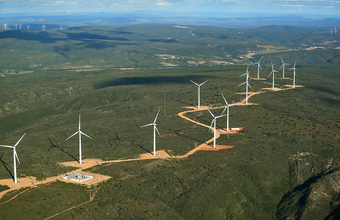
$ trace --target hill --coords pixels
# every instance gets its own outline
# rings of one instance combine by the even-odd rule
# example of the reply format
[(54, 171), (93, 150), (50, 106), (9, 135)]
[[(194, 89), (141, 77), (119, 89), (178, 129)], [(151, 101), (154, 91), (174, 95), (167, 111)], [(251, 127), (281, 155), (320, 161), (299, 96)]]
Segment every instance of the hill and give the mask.
[(137, 68), (187, 66), (215, 66), (237, 64), (248, 64), (255, 61), (261, 56), (266, 55), (263, 65), (270, 65), (270, 61), (280, 62), (279, 56), (294, 62), (290, 59), (291, 55), (300, 59), (301, 57), (313, 64), (320, 65), (339, 64), (339, 34), (330, 34), (327, 29), (309, 28), (299, 28), (287, 26), (269, 26), (253, 29), (225, 29), (213, 27), (179, 26), (173, 25), (134, 25), (122, 27), (95, 26), (79, 27), (74, 29), (41, 31), (35, 30), (0, 30), (1, 57), (0, 64), (3, 73), (59, 69), (92, 69), (115, 68)]
[[(201, 87), (201, 105), (220, 108), (211, 110), (218, 116), (225, 104), (221, 92), (231, 104), (245, 99), (243, 86), (236, 86), (244, 82), (244, 78), (239, 76), (247, 69), (244, 65), (231, 65), (227, 62), (246, 64), (265, 54), (260, 75), (266, 78), (271, 69), (270, 62), (281, 63), (280, 56), (291, 64), (297, 59), (297, 84), (305, 86), (287, 90), (292, 83), (292, 72), (287, 70), (285, 79), (280, 79), (282, 69), (275, 80), (275, 87), (282, 90), (275, 92), (263, 89), (271, 86), (271, 77), (264, 80), (250, 80), (251, 92), (267, 91), (251, 97), (250, 101), (259, 105), (236, 106), (230, 107), (230, 127), (245, 127), (242, 134), (221, 136), (216, 142), (221, 145), (233, 145), (232, 149), (216, 151), (200, 151), (185, 159), (180, 158), (132, 161), (99, 165), (85, 170), (113, 177), (106, 182), (88, 187), (58, 181), (27, 190), (12, 191), (0, 199), (1, 214), (7, 219), (44, 219), (57, 214), (54, 219), (278, 219), (294, 218), (307, 219), (336, 219), (338, 210), (339, 140), (340, 119), (338, 113), (339, 106), (340, 82), (338, 59), (337, 36), (319, 32), (314, 29), (300, 29), (284, 26), (272, 26), (249, 30), (231, 30), (209, 27), (178, 27), (158, 25), (140, 25), (123, 27), (83, 27), (74, 30), (56, 31), (1, 31), (3, 74), (0, 78), (0, 144), (14, 145), (23, 134), (27, 133), (16, 149), (21, 162), (17, 165), (19, 177), (34, 176), (41, 180), (69, 171), (74, 168), (60, 166), (57, 162), (74, 161), (78, 158), (78, 138), (64, 140), (78, 129), (78, 118), (81, 114), (81, 130), (94, 139), (83, 139), (83, 159), (98, 158), (102, 160), (133, 159), (152, 150), (152, 130), (139, 126), (153, 122), (156, 112), (161, 109), (157, 122), (157, 126), (161, 136), (157, 137), (157, 149), (166, 151), (173, 156), (182, 155), (214, 136), (208, 129), (184, 120), (177, 115), (184, 107), (197, 105), (197, 88), (189, 79), (199, 82), (210, 80)], [(13, 175), (13, 154), (10, 149), (0, 148), (0, 179), (10, 179)], [(191, 119), (210, 126), (212, 117), (204, 110), (186, 114)], [(249, 66), (250, 78), (256, 77), (257, 66)], [(227, 125), (223, 117), (216, 122), (221, 129)], [(1, 186), (0, 191), (8, 190), (7, 186)], [(253, 55), (250, 47), (257, 51)]]
[[(305, 88), (263, 93), (250, 99), (259, 106), (231, 107), (231, 127), (245, 127), (244, 134), (217, 139), (219, 144), (234, 145), (232, 149), (214, 152), (199, 152), (186, 159), (140, 161), (98, 166), (89, 170), (114, 177), (97, 187), (87, 188), (58, 182), (33, 189), (8, 203), (0, 205), (1, 212), (8, 219), (26, 218), (24, 213), (30, 210), (37, 214), (36, 218), (46, 218), (72, 206), (86, 202), (90, 191), (96, 194), (93, 201), (61, 214), (56, 219), (75, 218), (105, 218), (208, 219), (212, 217), (216, 219), (269, 219), (287, 215), (293, 210), (285, 198), (290, 192), (300, 190), (294, 198), (295, 202), (306, 188), (298, 186), (311, 179), (326, 174), (330, 167), (337, 168), (339, 160), (338, 144), (339, 119), (333, 115), (339, 107), (338, 66), (330, 66), (325, 69), (302, 67), (298, 69), (298, 84), (303, 84)], [(162, 109), (157, 124), (162, 137), (157, 138), (157, 148), (167, 150), (174, 155), (182, 155), (199, 143), (203, 143), (213, 135), (209, 132), (176, 116), (183, 106), (192, 106), (196, 104), (196, 87), (189, 80), (201, 81), (209, 79), (202, 89), (202, 105), (223, 106), (222, 92), (231, 103), (243, 99), (243, 95), (234, 94), (245, 89), (235, 86), (244, 81), (238, 76), (245, 71), (243, 66), (224, 67), (201, 67), (156, 69), (77, 71), (51, 71), (17, 75), (8, 75), (0, 80), (2, 93), (1, 143), (15, 143), (23, 133), (28, 132), (17, 149), (21, 164), (17, 167), (20, 176), (36, 176), (42, 179), (65, 172), (71, 168), (58, 166), (56, 162), (73, 160), (78, 156), (76, 139), (64, 142), (78, 127), (78, 114), (82, 115), (82, 130), (94, 138), (83, 141), (83, 157), (107, 160), (122, 158), (134, 158), (138, 155), (152, 150), (151, 130), (138, 128), (152, 121), (158, 109)], [(2, 149), (2, 160), (4, 167), (0, 171), (1, 178), (10, 178), (12, 159), (12, 153)], [(211, 117), (205, 110), (202, 114), (190, 114), (189, 117), (207, 124), (211, 123)], [(255, 92), (269, 85), (265, 82), (250, 81)], [(336, 197), (333, 198), (334, 207), (323, 212), (322, 216), (332, 215), (336, 209)], [(43, 198), (48, 198), (43, 207), (31, 205)], [(291, 80), (278, 80), (276, 86), (282, 88)], [(23, 207), (21, 212), (14, 212), (12, 208), (18, 206)], [(320, 200), (324, 205), (331, 200)], [(72, 198), (69, 203), (64, 204), (68, 197)], [(255, 67), (251, 67), (251, 73), (255, 73)], [(222, 119), (218, 124), (225, 127)], [(65, 194), (68, 190), (72, 190), (72, 194)], [(270, 71), (265, 66), (263, 72)]]

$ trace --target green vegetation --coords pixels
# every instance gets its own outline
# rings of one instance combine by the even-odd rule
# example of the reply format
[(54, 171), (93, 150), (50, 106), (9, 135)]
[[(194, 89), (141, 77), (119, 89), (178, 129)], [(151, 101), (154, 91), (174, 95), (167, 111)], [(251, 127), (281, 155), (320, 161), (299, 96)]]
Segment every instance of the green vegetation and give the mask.
[(270, 65), (271, 61), (281, 63), (278, 57), (289, 58), (291, 63), (296, 59), (306, 64), (328, 65), (327, 64), (339, 65), (339, 49), (340, 43), (337, 35), (332, 35), (316, 28), (297, 28), (285, 26), (269, 26), (253, 29), (231, 30), (213, 27), (200, 27), (195, 26), (184, 28), (179, 28), (168, 25), (132, 25), (123, 27), (113, 27), (109, 26), (101, 27), (92, 26), (86, 27), (80, 27), (75, 30), (50, 30), (46, 31), (20, 30), (0, 30), (0, 51), (2, 72), (6, 74), (21, 73), (32, 71), (60, 69), (95, 69), (118, 68), (140, 68), (178, 66), (214, 66), (236, 64), (246, 64), (256, 61), (260, 56), (268, 54), (263, 61), (263, 65)]
[[(260, 105), (246, 106), (235, 106), (230, 108), (230, 127), (245, 127), (244, 134), (222, 136), (217, 140), (218, 144), (232, 145), (236, 148), (214, 152), (199, 152), (186, 159), (136, 161), (94, 167), (88, 170), (114, 177), (91, 191), (96, 193), (93, 201), (61, 214), (53, 219), (248, 219), (283, 219), (287, 217), (306, 219), (323, 219), (337, 215), (339, 197), (335, 186), (338, 181), (340, 119), (338, 115), (340, 88), (339, 66), (335, 65), (318, 66), (305, 63), (298, 56), (299, 52), (288, 52), (290, 64), (298, 57), (297, 84), (305, 87), (273, 92), (269, 91), (252, 97), (249, 101)], [(43, 65), (50, 71), (36, 71), (31, 73), (6, 75), (0, 78), (1, 93), (0, 144), (14, 144), (24, 132), (28, 133), (17, 148), (19, 159), (18, 174), (22, 176), (35, 176), (41, 179), (71, 170), (71, 168), (59, 166), (57, 162), (76, 160), (78, 156), (78, 139), (73, 138), (65, 142), (66, 138), (78, 129), (78, 114), (82, 115), (82, 130), (94, 139), (83, 139), (83, 158), (97, 158), (104, 159), (133, 158), (143, 153), (152, 151), (152, 129), (139, 127), (152, 122), (158, 109), (162, 109), (156, 124), (162, 136), (157, 137), (157, 149), (164, 149), (175, 155), (181, 155), (214, 136), (207, 129), (186, 121), (177, 116), (187, 106), (197, 105), (197, 88), (188, 79), (200, 82), (209, 80), (201, 89), (201, 105), (223, 106), (222, 92), (230, 104), (244, 99), (245, 95), (235, 93), (244, 92), (244, 86), (236, 87), (245, 80), (239, 76), (246, 70), (245, 66), (211, 66), (135, 69), (122, 70), (114, 69), (80, 71), (76, 70), (51, 70), (49, 65)], [(58, 182), (29, 190), (8, 203), (0, 206), (1, 213), (8, 219), (42, 219), (89, 200), (89, 189), (76, 185)], [(10, 150), (1, 148), (0, 179), (11, 178), (13, 154)], [(170, 32), (167, 26), (157, 27), (149, 26), (151, 34), (144, 37), (152, 40), (153, 47), (177, 43), (157, 41), (165, 38)], [(214, 41), (216, 34), (236, 33), (235, 31), (204, 27), (197, 35), (208, 41)], [(205, 111), (187, 114), (189, 117), (209, 125), (212, 117)], [(37, 45), (46, 46), (71, 42), (51, 40), (52, 32), (43, 32), (47, 36)], [(118, 35), (117, 28), (106, 27), (96, 30), (92, 27), (84, 27), (82, 32), (99, 31)], [(266, 81), (250, 81), (253, 91), (270, 86), (271, 78)], [(127, 32), (140, 33), (145, 27), (122, 27), (120, 35), (134, 35)], [(73, 63), (77, 48), (62, 52), (62, 47), (58, 53), (63, 53)], [(289, 79), (276, 79), (276, 88), (282, 88), (293, 82)], [(107, 40), (104, 35), (96, 36), (96, 41), (88, 39), (94, 35), (87, 35), (84, 44)], [(312, 196), (321, 192), (326, 194), (317, 206)], [(264, 64), (261, 76), (266, 77), (271, 69)], [(225, 128), (226, 118), (218, 119), (217, 125)], [(250, 66), (251, 77), (255, 77), (257, 68)], [(83, 45), (79, 45), (79, 53), (87, 53)], [(76, 43), (80, 35), (70, 35)], [(61, 40), (65, 33), (55, 31)], [(223, 108), (214, 110), (213, 114), (220, 114)], [(186, 57), (186, 48), (178, 53)], [(210, 57), (209, 51), (197, 51)], [(291, 78), (293, 73), (287, 70), (286, 75)], [(168, 50), (177, 50), (175, 46), (169, 46)], [(141, 59), (140, 54), (136, 53), (135, 60)], [(0, 200), (5, 202), (12, 194)], [(299, 203), (301, 198), (306, 200), (304, 204)], [(94, 51), (93, 60), (98, 59)], [(121, 43), (129, 41), (120, 38)], [(23, 207), (19, 212), (15, 207)], [(330, 190), (324, 191), (326, 185)], [(278, 58), (277, 53), (271, 56)]]
[(0, 185), (0, 192), (6, 190), (10, 188), (7, 186)]
[[(66, 209), (84, 202), (89, 201), (89, 192), (83, 187), (74, 184), (66, 183), (56, 182), (48, 185), (42, 186), (38, 188), (33, 188), (26, 192), (22, 195), (20, 195), (12, 201), (1, 205), (1, 211), (3, 219), (37, 219), (35, 218), (43, 219), (62, 211)], [(15, 203), (16, 208), (11, 205)], [(2, 199), (1, 201), (7, 201)]]

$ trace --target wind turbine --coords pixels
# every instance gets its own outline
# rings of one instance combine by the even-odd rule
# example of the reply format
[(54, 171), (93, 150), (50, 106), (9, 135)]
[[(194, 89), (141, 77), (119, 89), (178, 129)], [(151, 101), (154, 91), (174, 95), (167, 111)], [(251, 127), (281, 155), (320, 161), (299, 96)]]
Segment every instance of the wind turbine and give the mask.
[(29, 26), (30, 28), (29, 24), (25, 25), (27, 26), (27, 30), (29, 30)]
[(19, 26), (20, 31), (22, 26), (20, 23)]
[(60, 30), (63, 30), (63, 25), (60, 25)]
[(297, 62), (296, 60), (293, 68), (291, 68), (289, 69), (294, 71), (293, 82), (293, 87), (295, 87), (295, 83), (296, 69), (296, 62)]
[(45, 30), (46, 26), (43, 24), (41, 27), (43, 31)]
[(195, 82), (191, 80), (190, 81), (195, 84), (198, 88), (198, 108), (200, 108), (200, 88), (203, 84), (207, 82), (209, 80), (207, 80), (200, 84), (198, 84)]
[(282, 64), (280, 68), (279, 67), (279, 71), (282, 67), (283, 71), (283, 78), (282, 76), (283, 80), (285, 77), (285, 65), (289, 65), (289, 64), (284, 62), (282, 58), (280, 56), (280, 58), (282, 62)]
[(214, 116), (210, 110), (206, 107), (206, 108), (212, 116), (213, 118), (212, 122), (209, 129), (210, 131), (212, 126), (214, 123), (214, 147), (212, 148), (216, 148), (216, 120), (219, 118), (226, 116), (227, 115), (223, 115), (223, 113), (219, 116)]
[(16, 147), (26, 134), (27, 133), (25, 133), (14, 146), (0, 145), (2, 147), (12, 148), (13, 149), (13, 153), (14, 167), (14, 182), (17, 183), (17, 174), (16, 165), (16, 161), (17, 159), (20, 165), (20, 162), (16, 151)]
[(272, 89), (274, 89), (274, 82), (275, 76), (275, 72), (279, 72), (275, 70), (274, 69), (272, 61), (271, 63), (272, 67), (272, 71), (270, 73), (267, 78), (269, 78), (269, 77), (272, 73), (273, 76)]
[(248, 88), (249, 86), (252, 90), (252, 88), (249, 83), (249, 78), (250, 80), (248, 69), (249, 69), (249, 65), (248, 64), (247, 69), (246, 73), (245, 73), (241, 75), (240, 76), (240, 77), (246, 75), (246, 82), (240, 84), (237, 86), (240, 86), (244, 84), (246, 84), (246, 106), (248, 103)]
[(260, 67), (262, 71), (262, 68), (260, 64), (261, 61), (263, 57), (263, 55), (258, 62), (254, 63), (253, 64), (258, 66), (257, 77), (257, 79), (259, 79), (259, 75), (260, 69)]
[(15, 25), (15, 26), (17, 30), (18, 24)]
[(83, 135), (91, 139), (92, 139), (91, 137), (81, 131), (81, 117), (79, 114), (79, 126), (78, 131), (73, 134), (64, 141), (66, 141), (72, 137), (77, 134), (79, 134), (79, 163), (82, 164), (82, 156), (81, 135)]
[(156, 130), (159, 135), (160, 135), (160, 134), (156, 126), (157, 125), (156, 122), (158, 115), (160, 111), (160, 109), (159, 109), (153, 123), (151, 123), (146, 125), (140, 126), (142, 127), (153, 126), (154, 130), (153, 128), (154, 132), (153, 133), (154, 135), (153, 140), (154, 138), (153, 143), (153, 155), (156, 156)]
[(226, 104), (226, 106), (223, 111), (221, 115), (223, 115), (223, 114), (227, 109), (227, 116), (226, 114), (227, 118), (227, 133), (229, 133), (229, 106), (230, 106), (222, 93), (221, 94)]
[(4, 27), (6, 31), (7, 28), (7, 23), (4, 23)]

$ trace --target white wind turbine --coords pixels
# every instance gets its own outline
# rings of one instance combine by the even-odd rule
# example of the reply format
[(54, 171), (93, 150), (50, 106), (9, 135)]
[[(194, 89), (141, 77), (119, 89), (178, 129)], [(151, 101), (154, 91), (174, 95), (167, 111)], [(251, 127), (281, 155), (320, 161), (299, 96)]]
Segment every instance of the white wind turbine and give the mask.
[(60, 30), (63, 30), (63, 25), (60, 25)]
[(72, 137), (77, 134), (79, 134), (79, 163), (82, 164), (82, 150), (81, 139), (81, 135), (83, 135), (91, 139), (92, 139), (91, 137), (81, 131), (81, 117), (79, 114), (79, 126), (78, 131), (73, 134), (64, 141), (66, 141)]
[(15, 26), (17, 30), (18, 24), (15, 25)]
[(214, 147), (212, 148), (216, 148), (216, 120), (219, 118), (226, 116), (227, 115), (223, 115), (223, 113), (219, 116), (214, 116), (211, 111), (207, 108), (206, 108), (212, 116), (213, 118), (212, 122), (209, 129), (210, 131), (213, 124), (214, 126)]
[(295, 87), (295, 83), (296, 69), (296, 62), (297, 62), (296, 60), (293, 68), (291, 68), (289, 69), (294, 71), (293, 74), (294, 72), (293, 79), (293, 87)]
[(14, 146), (0, 145), (2, 147), (12, 148), (13, 149), (13, 153), (14, 167), (14, 182), (17, 183), (17, 172), (16, 165), (16, 161), (17, 159), (20, 165), (20, 162), (16, 151), (16, 147), (26, 134), (27, 133), (25, 133)]
[(280, 56), (280, 58), (282, 62), (282, 64), (280, 68), (279, 67), (279, 71), (282, 67), (283, 71), (283, 77), (282, 77), (284, 80), (285, 76), (285, 66), (290, 64), (284, 62), (282, 58)]
[(46, 26), (43, 24), (41, 27), (43, 31), (45, 30)]
[(190, 81), (195, 84), (198, 88), (198, 108), (200, 108), (200, 88), (203, 84), (207, 82), (209, 80), (207, 80), (200, 84), (198, 84), (195, 82), (191, 80)]
[(252, 90), (252, 88), (249, 83), (249, 78), (250, 80), (248, 69), (249, 69), (249, 65), (248, 65), (246, 73), (245, 73), (241, 75), (240, 76), (240, 77), (246, 75), (246, 82), (240, 84), (237, 86), (240, 86), (244, 84), (246, 84), (246, 106), (248, 103), (248, 88), (249, 86)]
[(22, 26), (20, 23), (19, 26), (20, 31)]
[(272, 73), (273, 76), (272, 89), (276, 88), (274, 86), (275, 72), (279, 72), (275, 70), (274, 71), (274, 67), (272, 61), (271, 63), (272, 67), (272, 71), (270, 73), (267, 78), (269, 78)]
[(27, 26), (27, 30), (29, 30), (29, 26), (30, 28), (29, 24), (25, 25)]
[(232, 105), (229, 105), (223, 94), (221, 94), (226, 104), (226, 106), (223, 111), (221, 115), (223, 115), (223, 114), (227, 109), (227, 116), (226, 114), (227, 118), (227, 133), (229, 133), (229, 107)]
[(4, 23), (4, 28), (6, 31), (7, 27), (7, 23)]
[(155, 118), (153, 122), (154, 123), (151, 123), (146, 125), (140, 126), (142, 127), (153, 126), (154, 130), (153, 128), (154, 131), (153, 134), (153, 155), (156, 156), (156, 130), (159, 135), (160, 135), (160, 134), (156, 126), (157, 125), (156, 122), (158, 115), (160, 111), (160, 109), (159, 109)]
[(258, 62), (254, 63), (253, 64), (258, 66), (257, 77), (257, 79), (259, 79), (259, 75), (260, 69), (260, 67), (262, 71), (262, 68), (260, 64), (261, 61), (263, 57), (263, 55)]

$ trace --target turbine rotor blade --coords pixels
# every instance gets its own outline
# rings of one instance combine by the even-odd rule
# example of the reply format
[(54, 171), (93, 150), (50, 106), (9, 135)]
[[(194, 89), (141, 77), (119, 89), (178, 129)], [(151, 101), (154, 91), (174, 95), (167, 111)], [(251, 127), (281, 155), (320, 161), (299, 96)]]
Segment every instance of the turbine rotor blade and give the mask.
[(147, 124), (139, 127), (143, 128), (141, 127), (145, 127), (150, 126), (155, 124), (153, 123), (149, 124)]
[(207, 82), (209, 80), (207, 80), (202, 83), (198, 85), (200, 86)]
[(271, 77), (269, 76), (272, 75), (273, 71), (271, 71), (267, 78)]
[(227, 116), (222, 114), (221, 115), (216, 117), (216, 119)]
[(199, 86), (197, 83), (192, 80), (190, 80), (191, 82), (198, 86)]
[(66, 141), (72, 137), (80, 132), (81, 131), (78, 131), (76, 132), (70, 136), (66, 139), (64, 140)]
[(80, 133), (89, 138), (91, 139), (93, 138), (88, 135), (80, 131)]
[(222, 96), (227, 106), (228, 106), (228, 103), (223, 94), (221, 93)]
[(13, 148), (11, 149), (15, 148), (13, 146), (1, 145), (0, 146), (0, 147)]
[(210, 110), (206, 107), (206, 108), (213, 117), (214, 119), (215, 117)]
[(155, 129), (159, 135), (160, 136), (161, 136), (159, 131), (158, 130), (156, 126), (154, 126)]
[(160, 109), (159, 109), (156, 116), (154, 120), (154, 122), (155, 124), (160, 111)]
[(261, 61), (263, 57), (263, 55), (258, 62), (259, 65)]
[(212, 126), (214, 122), (215, 119), (213, 119), (210, 126), (208, 131), (211, 131), (212, 130)]
[(245, 83), (242, 83), (236, 86), (240, 86), (245, 84), (247, 82), (243, 82)]
[(26, 132), (18, 141), (14, 146), (14, 149), (16, 147), (26, 134)]
[(79, 130), (78, 128), (79, 132), (81, 128), (81, 116), (79, 114)]
[(20, 161), (18, 156), (16, 152), (16, 151), (15, 149), (15, 154), (16, 158), (20, 165)]
[(227, 110), (228, 106), (229, 105), (227, 105), (222, 112), (221, 115)]

